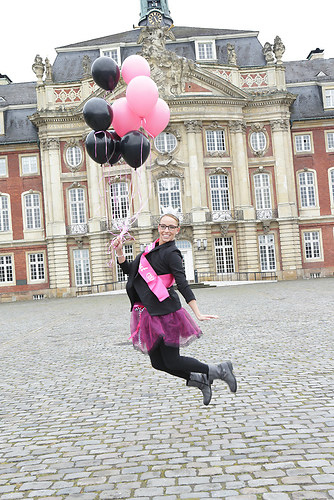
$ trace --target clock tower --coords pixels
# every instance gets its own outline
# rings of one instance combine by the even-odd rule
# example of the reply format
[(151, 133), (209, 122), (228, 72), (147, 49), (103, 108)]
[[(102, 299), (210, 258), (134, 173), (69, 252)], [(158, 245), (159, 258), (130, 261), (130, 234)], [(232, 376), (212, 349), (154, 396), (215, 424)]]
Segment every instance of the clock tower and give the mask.
[(140, 18), (139, 22), (139, 26), (171, 26), (173, 23), (170, 13), (168, 5), (168, 0), (140, 0), (141, 7)]

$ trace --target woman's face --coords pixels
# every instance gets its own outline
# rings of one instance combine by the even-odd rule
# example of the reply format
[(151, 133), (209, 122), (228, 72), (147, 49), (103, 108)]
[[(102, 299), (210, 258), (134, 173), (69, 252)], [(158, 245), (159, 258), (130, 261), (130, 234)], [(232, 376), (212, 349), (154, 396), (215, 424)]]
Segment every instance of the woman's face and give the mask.
[(162, 217), (160, 221), (158, 226), (159, 238), (159, 244), (162, 244), (171, 241), (173, 241), (180, 230), (180, 226), (179, 228), (178, 223), (173, 217), (171, 217), (167, 215)]

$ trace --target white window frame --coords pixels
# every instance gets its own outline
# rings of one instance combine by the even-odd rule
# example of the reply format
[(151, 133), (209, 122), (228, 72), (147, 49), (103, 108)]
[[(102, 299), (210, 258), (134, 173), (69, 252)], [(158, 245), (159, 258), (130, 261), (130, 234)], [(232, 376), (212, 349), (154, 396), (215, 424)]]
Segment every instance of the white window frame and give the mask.
[[(0, 194), (0, 234), (5, 233), (11, 231), (11, 221), (10, 202), (10, 198), (8, 194)], [(6, 204), (7, 206), (5, 207), (2, 205)]]
[[(202, 62), (211, 61), (215, 61), (217, 58), (216, 51), (216, 47), (215, 40), (213, 39), (203, 39), (199, 40), (195, 40), (195, 46), (196, 60)], [(210, 51), (211, 53), (211, 57), (208, 57), (208, 52)], [(201, 49), (204, 49), (204, 53), (203, 55), (203, 50)], [(201, 56), (204, 55), (204, 57)]]
[[(38, 155), (34, 154), (23, 154), (25, 155), (20, 155), (20, 168), (21, 176), (27, 176), (38, 175), (39, 173), (39, 160)], [(27, 163), (27, 165), (24, 164)]]
[(304, 257), (305, 261), (323, 261), (322, 248), (322, 237), (320, 228), (315, 230), (303, 230), (303, 247)]
[(318, 206), (317, 199), (316, 176), (314, 171), (306, 170), (308, 171), (298, 172), (299, 197), (300, 201), (300, 209), (306, 209), (315, 208)]
[(211, 153), (218, 152), (226, 152), (226, 143), (225, 130), (220, 129), (216, 130), (207, 129), (206, 131), (205, 129), (206, 143), (206, 148), (207, 152)]
[(334, 87), (323, 87), (323, 99), (324, 109), (329, 109), (334, 108)]
[(118, 220), (127, 218), (130, 214), (129, 192), (128, 183), (123, 181), (119, 182), (110, 184), (110, 199), (111, 215), (113, 220)]
[(8, 176), (8, 161), (6, 156), (1, 156), (0, 159), (0, 178), (7, 178)]
[(173, 152), (176, 149), (177, 145), (177, 139), (174, 134), (166, 132), (161, 132), (154, 140), (154, 145), (157, 151), (158, 151), (162, 154), (165, 154)]
[(44, 251), (34, 252), (35, 253), (29, 252), (27, 255), (27, 261), (29, 282), (30, 284), (37, 283), (46, 282), (46, 266), (45, 264), (46, 260)]
[(82, 164), (83, 160), (83, 153), (82, 149), (79, 145), (75, 144), (77, 145), (72, 145), (67, 147), (65, 151), (65, 155), (66, 163), (72, 168), (77, 168)]
[(89, 249), (86, 248), (82, 249), (74, 249), (73, 252), (74, 277), (75, 281), (75, 287), (87, 286), (91, 286), (91, 271), (90, 260)]
[[(123, 251), (124, 255), (129, 262), (132, 262), (134, 257), (133, 246), (134, 245), (124, 245), (123, 247)], [(128, 277), (123, 271), (116, 258), (117, 265), (116, 263), (117, 282), (122, 282), (127, 281)]]
[(271, 210), (272, 208), (271, 192), (270, 173), (258, 173), (253, 176), (255, 198), (256, 210)]
[(225, 237), (214, 238), (215, 257), (215, 262), (216, 266), (217, 274), (229, 274), (235, 272), (234, 251), (233, 240), (233, 236)]
[[(42, 222), (41, 201), (41, 197), (40, 193), (37, 193), (23, 193), (24, 208), (24, 212), (25, 228), (27, 230), (38, 230), (42, 229)], [(31, 206), (27, 205), (28, 198), (31, 199)], [(30, 220), (32, 220), (32, 225), (30, 221)]]
[[(164, 177), (157, 180), (158, 189), (159, 211), (162, 215), (167, 208), (172, 208), (176, 211), (181, 214), (182, 212), (181, 180), (176, 177)], [(161, 188), (165, 187), (165, 189)]]
[[(16, 283), (15, 278), (15, 274), (14, 255), (12, 254), (0, 254), (0, 286), (4, 286), (15, 285)], [(11, 269), (11, 279), (7, 279), (8, 277), (8, 273), (7, 269)], [(4, 272), (5, 281), (1, 281), (1, 277)]]
[(330, 197), (332, 209), (334, 206), (334, 168), (330, 168), (328, 172), (329, 180)]
[(228, 174), (214, 174), (209, 177), (210, 192), (211, 204), (213, 212), (218, 212), (229, 211), (231, 208), (230, 200), (229, 183)]
[(266, 134), (262, 131), (255, 131), (250, 134), (250, 140), (249, 138), (251, 149), (255, 152), (262, 152), (266, 150), (267, 146), (267, 138)]
[(326, 151), (329, 152), (334, 152), (334, 130), (329, 130), (325, 132), (326, 144)]
[(275, 243), (275, 239), (274, 234), (263, 234), (258, 237), (259, 248), (260, 264), (261, 272), (267, 272), (276, 271), (276, 260)]
[[(120, 46), (118, 45), (110, 45), (112, 46), (107, 46), (100, 49), (100, 55), (103, 56), (110, 57), (115, 61), (118, 66), (120, 66), (122, 61), (121, 60), (121, 53)], [(115, 53), (113, 54), (116, 55), (116, 58), (111, 55), (111, 53)]]
[(69, 191), (70, 220), (72, 225), (79, 224), (86, 224), (87, 220), (86, 213), (85, 189), (80, 187), (81, 188), (70, 188)]
[(313, 145), (313, 138), (312, 133), (298, 133), (294, 134), (294, 148), (295, 154), (299, 154), (312, 153), (314, 152)]
[(0, 111), (0, 135), (5, 135), (4, 118), (4, 112), (2, 111)]

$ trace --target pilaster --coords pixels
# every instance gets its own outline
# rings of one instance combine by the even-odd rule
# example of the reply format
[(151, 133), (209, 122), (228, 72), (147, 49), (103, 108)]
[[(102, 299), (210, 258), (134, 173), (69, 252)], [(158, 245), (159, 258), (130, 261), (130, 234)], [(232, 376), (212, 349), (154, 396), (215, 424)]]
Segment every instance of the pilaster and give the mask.
[(69, 292), (70, 283), (68, 255), (67, 242), (65, 237), (61, 237), (47, 240), (48, 266), (49, 270), (50, 288), (53, 289), (57, 289), (57, 296), (61, 296)]
[(237, 242), (238, 262), (239, 266), (238, 271), (241, 272), (256, 272), (260, 271), (259, 266), (258, 241), (257, 236), (257, 227), (255, 222), (238, 222), (237, 225)]
[[(191, 210), (194, 222), (205, 222), (205, 213), (202, 207), (204, 203), (202, 190), (199, 185), (199, 181), (201, 177), (200, 172), (203, 168), (203, 153), (198, 154), (198, 142), (202, 145), (202, 140), (200, 135), (202, 131), (202, 122), (197, 120), (192, 120), (184, 122), (187, 134), (188, 155), (189, 171), (190, 184), (192, 199), (192, 206)], [(204, 173), (202, 173), (203, 178)]]
[(280, 243), (282, 263), (283, 279), (295, 279), (299, 277), (302, 268), (301, 251), (299, 228), (297, 220), (280, 220), (279, 223), (280, 239)]

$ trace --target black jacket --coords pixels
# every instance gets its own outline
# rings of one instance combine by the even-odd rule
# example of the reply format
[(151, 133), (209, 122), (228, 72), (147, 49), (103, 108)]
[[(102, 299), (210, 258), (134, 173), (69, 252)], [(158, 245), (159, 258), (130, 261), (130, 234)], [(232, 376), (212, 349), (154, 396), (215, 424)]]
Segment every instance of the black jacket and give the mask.
[[(139, 263), (142, 253), (140, 253), (133, 262), (126, 261), (120, 265), (124, 273), (129, 275), (126, 290), (131, 303), (131, 310), (136, 302), (143, 304), (151, 316), (162, 315), (177, 311), (182, 307), (179, 297), (173, 287), (168, 288), (169, 296), (164, 301), (160, 302), (150, 289), (145, 281), (138, 272)], [(171, 274), (174, 276), (178, 289), (185, 299), (187, 303), (195, 299), (195, 297), (186, 279), (182, 263), (182, 256), (174, 241), (171, 241), (155, 247), (151, 252), (146, 255), (148, 261), (158, 275)]]

